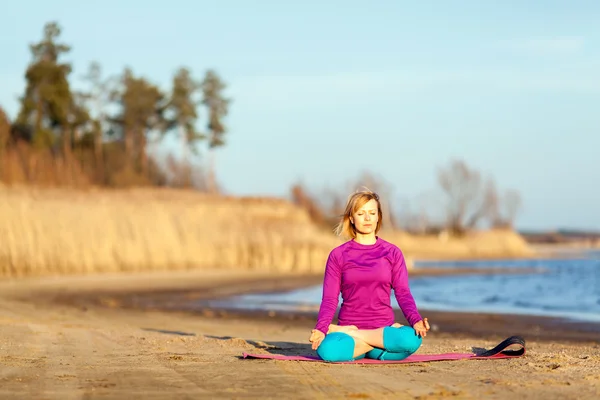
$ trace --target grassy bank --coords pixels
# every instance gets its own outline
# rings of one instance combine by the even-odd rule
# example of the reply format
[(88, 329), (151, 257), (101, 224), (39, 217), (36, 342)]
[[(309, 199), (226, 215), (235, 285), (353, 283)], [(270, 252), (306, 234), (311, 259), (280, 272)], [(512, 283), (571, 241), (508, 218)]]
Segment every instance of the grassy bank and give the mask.
[(387, 234), (386, 238), (391, 241), (400, 245), (405, 253), (416, 259), (474, 259), (531, 257), (537, 254), (532, 248), (519, 234), (509, 230), (488, 230), (471, 232), (462, 237), (456, 237), (440, 235), (416, 236), (401, 232), (395, 232)]
[[(341, 242), (330, 232), (323, 231), (314, 225), (305, 211), (281, 199), (217, 197), (190, 191), (164, 189), (96, 190), (83, 191), (0, 186), (0, 277), (11, 277), (164, 270), (216, 268), (316, 272), (322, 271), (329, 251)], [(381, 236), (400, 246), (409, 258), (414, 256), (443, 257), (494, 256), (528, 254), (529, 250), (520, 237), (512, 233), (485, 232), (465, 239), (441, 239), (437, 237), (416, 237), (397, 232), (382, 232)]]
[(187, 191), (140, 189), (117, 191), (78, 191), (20, 188), (2, 188), (0, 192), (0, 276), (21, 276), (152, 270), (170, 270), (211, 267), (216, 268), (274, 269), (289, 271), (309, 271), (314, 268), (322, 268), (328, 252), (337, 242), (335, 238), (318, 230), (303, 211), (284, 201), (273, 199), (252, 199), (218, 198)]

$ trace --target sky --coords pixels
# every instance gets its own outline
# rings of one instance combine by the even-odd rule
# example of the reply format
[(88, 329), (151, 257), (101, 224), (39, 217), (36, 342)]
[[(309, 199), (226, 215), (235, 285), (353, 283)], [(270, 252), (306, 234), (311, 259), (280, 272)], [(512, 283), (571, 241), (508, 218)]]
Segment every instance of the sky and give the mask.
[[(99, 61), (106, 74), (117, 75), (127, 67), (168, 90), (173, 73), (181, 66), (189, 67), (199, 79), (208, 68), (214, 68), (227, 84), (226, 95), (231, 98), (226, 146), (216, 152), (217, 178), (229, 194), (288, 196), (290, 185), (300, 181), (317, 193), (327, 186), (344, 188), (366, 170), (386, 181), (392, 191), (386, 200), (399, 214), (425, 207), (434, 215), (444, 210), (435, 173), (456, 158), (495, 180), (499, 190), (518, 190), (524, 203), (515, 225), (520, 229), (600, 229), (600, 112), (596, 112), (600, 99), (600, 3), (593, 1), (430, 1), (414, 2), (394, 0), (364, 1), (278, 1), (274, 0), (168, 1), (63, 0), (45, 1), (22, 0), (3, 3), (0, 30), (0, 103), (14, 119), (25, 84), (23, 73), (31, 58), (28, 45), (41, 39), (44, 23), (56, 20), (62, 28), (61, 40), (73, 47), (64, 60), (73, 64), (71, 80), (76, 88), (91, 61)], [(166, 142), (166, 148), (178, 149), (176, 142)]]

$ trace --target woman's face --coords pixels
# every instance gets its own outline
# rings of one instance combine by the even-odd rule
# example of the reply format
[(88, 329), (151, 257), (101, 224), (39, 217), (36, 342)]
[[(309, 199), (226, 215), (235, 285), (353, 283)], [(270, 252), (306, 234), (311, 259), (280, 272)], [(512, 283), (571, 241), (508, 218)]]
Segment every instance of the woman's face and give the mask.
[(372, 199), (366, 203), (352, 214), (351, 221), (354, 225), (357, 232), (363, 234), (369, 234), (375, 232), (377, 226), (378, 218), (378, 205), (376, 200)]

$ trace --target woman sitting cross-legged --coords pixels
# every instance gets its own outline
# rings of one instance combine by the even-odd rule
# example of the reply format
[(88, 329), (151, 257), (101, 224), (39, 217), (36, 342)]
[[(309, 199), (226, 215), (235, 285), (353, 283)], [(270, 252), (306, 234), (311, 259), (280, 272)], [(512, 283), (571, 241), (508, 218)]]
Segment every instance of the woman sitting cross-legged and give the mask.
[[(417, 351), (430, 328), (427, 319), (421, 318), (408, 285), (408, 275), (404, 257), (400, 248), (376, 236), (381, 227), (382, 211), (378, 195), (370, 191), (361, 191), (350, 196), (343, 216), (336, 229), (338, 235), (346, 234), (352, 239), (330, 251), (325, 270), (322, 299), (316, 325), (310, 336), (312, 347), (323, 360), (331, 362), (350, 361), (366, 357), (383, 360), (402, 360)], [(391, 304), (391, 289), (393, 289), (397, 302), (410, 326), (403, 326), (394, 322), (394, 314)], [(340, 292), (342, 299), (337, 326), (331, 323), (337, 309)]]

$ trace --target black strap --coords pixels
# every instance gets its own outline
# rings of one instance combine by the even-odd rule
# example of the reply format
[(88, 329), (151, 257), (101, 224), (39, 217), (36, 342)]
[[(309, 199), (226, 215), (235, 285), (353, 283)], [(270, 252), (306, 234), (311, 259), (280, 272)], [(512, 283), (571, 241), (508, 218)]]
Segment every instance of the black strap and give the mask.
[[(507, 356), (522, 356), (525, 352), (525, 341), (522, 337), (518, 336), (511, 336), (503, 341), (492, 349), (485, 352), (481, 354), (476, 355), (476, 357), (490, 357), (500, 354)], [(512, 345), (517, 345), (521, 347), (517, 350), (506, 350), (507, 346), (508, 347)]]

